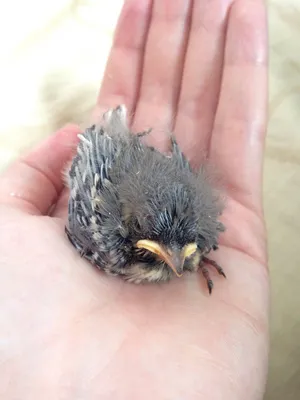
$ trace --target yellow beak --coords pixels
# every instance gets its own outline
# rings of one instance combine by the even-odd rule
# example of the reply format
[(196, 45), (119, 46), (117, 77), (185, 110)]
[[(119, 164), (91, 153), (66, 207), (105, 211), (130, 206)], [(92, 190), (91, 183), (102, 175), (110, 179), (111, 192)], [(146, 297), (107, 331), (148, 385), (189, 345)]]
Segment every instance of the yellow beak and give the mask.
[(170, 249), (165, 247), (161, 245), (156, 242), (149, 240), (141, 240), (137, 242), (137, 247), (143, 249), (147, 250), (155, 254), (171, 268), (178, 278), (183, 275), (183, 269), (184, 263), (186, 258), (193, 254), (197, 249), (197, 245), (194, 243), (186, 246), (182, 249)]

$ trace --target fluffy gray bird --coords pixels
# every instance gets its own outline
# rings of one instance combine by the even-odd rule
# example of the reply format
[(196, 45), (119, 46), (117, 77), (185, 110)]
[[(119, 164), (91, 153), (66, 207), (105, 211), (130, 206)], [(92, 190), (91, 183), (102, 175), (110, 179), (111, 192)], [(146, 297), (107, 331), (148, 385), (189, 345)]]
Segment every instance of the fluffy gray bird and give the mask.
[(175, 275), (179, 277), (186, 271), (193, 272), (200, 268), (211, 293), (213, 284), (205, 264), (209, 264), (225, 277), (223, 270), (218, 264), (206, 257), (209, 252), (218, 248), (218, 236), (225, 228), (218, 219), (223, 209), (218, 193), (211, 185), (203, 167), (195, 173), (179, 148), (173, 136), (171, 136), (171, 155), (164, 154), (155, 149), (144, 144), (141, 138), (150, 132), (133, 134), (127, 126), (125, 105), (105, 112), (101, 125), (90, 127), (79, 135), (80, 141), (77, 150), (67, 174), (67, 181), (70, 189), (67, 234), (70, 241), (80, 254), (108, 274), (121, 276), (126, 280), (133, 283), (167, 281)]

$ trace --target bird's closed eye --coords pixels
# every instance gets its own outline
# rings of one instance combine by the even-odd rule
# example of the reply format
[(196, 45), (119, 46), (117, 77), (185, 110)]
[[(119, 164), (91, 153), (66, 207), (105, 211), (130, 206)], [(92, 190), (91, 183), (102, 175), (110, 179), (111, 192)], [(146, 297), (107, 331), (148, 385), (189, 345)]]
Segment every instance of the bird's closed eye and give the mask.
[(192, 243), (187, 245), (186, 245), (184, 249), (184, 258), (188, 258), (189, 257), (195, 253), (198, 247), (196, 243)]

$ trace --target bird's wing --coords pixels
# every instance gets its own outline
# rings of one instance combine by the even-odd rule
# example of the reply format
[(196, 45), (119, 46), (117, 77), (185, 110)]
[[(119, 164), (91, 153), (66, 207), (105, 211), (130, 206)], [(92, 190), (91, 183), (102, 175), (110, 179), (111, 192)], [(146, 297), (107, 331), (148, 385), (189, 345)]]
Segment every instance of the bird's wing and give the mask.
[[(89, 197), (93, 188), (100, 189), (106, 179), (109, 179), (109, 171), (119, 150), (118, 141), (116, 141), (106, 134), (103, 129), (93, 126), (85, 130), (85, 132), (79, 135), (80, 141), (77, 148), (77, 153), (74, 158), (69, 172), (70, 190), (74, 192), (79, 192), (79, 198), (85, 198)], [(75, 194), (73, 193), (73, 198)]]
[(69, 238), (75, 247), (87, 257), (89, 253), (94, 257), (102, 251), (104, 253), (108, 251), (105, 237), (109, 237), (109, 232), (104, 232), (105, 226), (103, 223), (104, 219), (109, 215), (111, 219), (115, 219), (115, 224), (110, 224), (116, 228), (121, 224), (118, 212), (118, 201), (114, 186), (111, 182), (110, 175), (111, 168), (113, 167), (115, 160), (122, 148), (122, 142), (118, 136), (114, 138), (108, 135), (101, 125), (101, 127), (92, 126), (79, 135), (80, 140), (77, 147), (77, 152), (72, 162), (68, 175), (68, 185), (70, 189), (68, 220), (68, 228), (66, 228)]
[(126, 121), (126, 109), (123, 105), (116, 108), (108, 110), (103, 116), (101, 124), (92, 126), (79, 135), (80, 141), (77, 148), (77, 153), (74, 158), (68, 176), (69, 185), (71, 192), (71, 197), (79, 199), (89, 206), (91, 212), (93, 205), (92, 199), (99, 194), (103, 188), (110, 180), (110, 176), (109, 172), (113, 166), (116, 158), (120, 153), (126, 141), (130, 134)]

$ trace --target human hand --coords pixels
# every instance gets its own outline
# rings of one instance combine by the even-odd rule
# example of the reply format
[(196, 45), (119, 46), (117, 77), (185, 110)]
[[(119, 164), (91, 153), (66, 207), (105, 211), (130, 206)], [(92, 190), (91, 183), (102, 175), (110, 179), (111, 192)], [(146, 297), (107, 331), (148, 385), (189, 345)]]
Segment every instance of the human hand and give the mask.
[(150, 0), (128, 0), (123, 9), (94, 116), (122, 102), (128, 106), (134, 131), (154, 126), (155, 145), (164, 147), (162, 131), (174, 130), (179, 144), (195, 166), (200, 160), (199, 155), (203, 150), (223, 174), (228, 202), (224, 220), (227, 229), (215, 258), (226, 271), (227, 281), (215, 274), (213, 294), (209, 296), (201, 274), (175, 279), (168, 284), (143, 286), (127, 284), (120, 279), (106, 276), (81, 259), (65, 237), (66, 197), (61, 178), (61, 171), (70, 158), (78, 133), (77, 127), (67, 127), (48, 139), (29, 154), (16, 162), (1, 176), (0, 209), (1, 236), (0, 241), (1, 278), (0, 282), (1, 316), (0, 343), (1, 355), (0, 394), (3, 399), (122, 399), (261, 399), (266, 379), (268, 354), (268, 303), (269, 291), (265, 231), (261, 200), (263, 147), (266, 128), (267, 78), (267, 56), (265, 8), (262, 0), (216, 1), (199, 0), (194, 2), (191, 15), (190, 0), (155, 0), (150, 23)]

